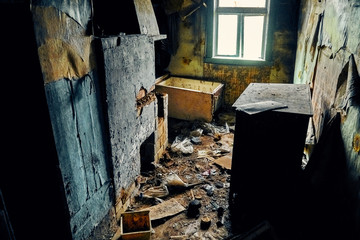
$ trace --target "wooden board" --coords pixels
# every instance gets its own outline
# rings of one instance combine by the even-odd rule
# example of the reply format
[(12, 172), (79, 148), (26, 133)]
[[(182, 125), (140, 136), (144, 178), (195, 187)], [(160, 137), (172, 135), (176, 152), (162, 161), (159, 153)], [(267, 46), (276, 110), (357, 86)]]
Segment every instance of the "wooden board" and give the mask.
[(219, 166), (225, 169), (230, 170), (231, 170), (232, 156), (233, 155), (228, 155), (221, 157), (215, 160), (214, 163)]
[(153, 222), (153, 220), (161, 219), (163, 218), (172, 216), (184, 211), (185, 211), (185, 208), (179, 203), (174, 199), (171, 199), (162, 203), (143, 210), (150, 210), (150, 218)]
[(141, 34), (154, 35), (160, 35), (158, 26), (153, 7), (150, 0), (134, 0), (135, 7), (140, 29)]

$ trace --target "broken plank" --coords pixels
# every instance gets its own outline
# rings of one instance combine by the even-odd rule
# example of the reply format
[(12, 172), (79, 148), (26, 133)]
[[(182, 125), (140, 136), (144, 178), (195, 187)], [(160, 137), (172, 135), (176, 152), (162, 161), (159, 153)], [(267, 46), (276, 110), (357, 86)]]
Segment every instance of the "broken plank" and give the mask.
[(150, 0), (134, 0), (134, 3), (138, 20), (141, 34), (156, 35), (160, 35), (158, 26), (154, 11), (152, 4)]
[(144, 209), (145, 210), (150, 210), (150, 217), (151, 221), (152, 221), (168, 217), (173, 216), (186, 210), (185, 209), (180, 203), (179, 203), (174, 199), (169, 199), (171, 200), (164, 201), (164, 202), (154, 206)]

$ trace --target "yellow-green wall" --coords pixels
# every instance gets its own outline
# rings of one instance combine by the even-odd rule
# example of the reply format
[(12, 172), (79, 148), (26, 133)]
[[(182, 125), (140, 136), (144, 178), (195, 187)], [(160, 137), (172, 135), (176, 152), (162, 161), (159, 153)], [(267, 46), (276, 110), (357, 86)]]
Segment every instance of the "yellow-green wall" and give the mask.
[[(289, 83), (293, 83), (293, 74), (297, 36), (297, 31), (298, 5), (295, 0), (288, 1), (282, 0), (274, 0), (272, 5), (271, 12), (273, 19), (273, 23), (270, 30), (271, 33), (270, 38), (274, 42), (270, 45), (272, 58), (271, 63), (267, 66), (224, 65), (205, 63), (204, 60), (206, 45), (206, 19), (207, 7), (202, 7), (184, 20), (179, 19), (179, 34), (179, 46), (175, 55), (171, 56), (171, 60), (167, 69), (171, 75), (192, 77), (221, 82), (225, 84), (225, 104), (228, 106), (232, 105), (249, 83), (256, 82)], [(191, 5), (190, 1), (184, 0), (182, 4), (183, 9)]]

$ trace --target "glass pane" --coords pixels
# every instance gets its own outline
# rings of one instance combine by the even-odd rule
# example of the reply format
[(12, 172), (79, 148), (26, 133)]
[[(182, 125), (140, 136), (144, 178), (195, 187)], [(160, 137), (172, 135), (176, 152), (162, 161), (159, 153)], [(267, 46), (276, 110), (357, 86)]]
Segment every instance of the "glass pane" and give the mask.
[(218, 38), (217, 47), (217, 54), (220, 55), (236, 55), (237, 43), (237, 15), (219, 15), (218, 22), (218, 31), (217, 40)]
[(265, 7), (266, 0), (219, 0), (219, 7)]
[(243, 57), (246, 59), (261, 59), (262, 46), (263, 40), (263, 28), (264, 16), (245, 16), (244, 19), (244, 50)]

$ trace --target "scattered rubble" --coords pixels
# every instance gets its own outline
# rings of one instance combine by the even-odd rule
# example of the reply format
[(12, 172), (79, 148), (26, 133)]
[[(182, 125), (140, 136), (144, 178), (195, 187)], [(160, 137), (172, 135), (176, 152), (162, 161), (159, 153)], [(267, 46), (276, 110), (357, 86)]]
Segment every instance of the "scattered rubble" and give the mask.
[(201, 206), (201, 204), (199, 200), (192, 200), (189, 204), (187, 211), (187, 216), (190, 218), (198, 218), (200, 214), (200, 211), (199, 210)]
[(231, 228), (228, 206), (229, 182), (230, 176), (233, 139), (233, 126), (235, 122), (231, 115), (221, 115), (223, 123), (206, 123), (198, 121), (193, 122), (169, 119), (169, 145), (166, 152), (152, 171), (142, 174), (141, 180), (140, 194), (131, 205), (131, 209), (136, 211), (149, 209), (153, 231), (151, 239), (224, 239), (230, 236)]
[(169, 193), (168, 189), (166, 185), (160, 185), (162, 186), (157, 186), (151, 187), (143, 192), (140, 193), (140, 197), (151, 198), (160, 198), (165, 197), (169, 195)]

